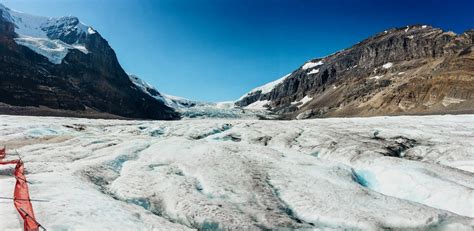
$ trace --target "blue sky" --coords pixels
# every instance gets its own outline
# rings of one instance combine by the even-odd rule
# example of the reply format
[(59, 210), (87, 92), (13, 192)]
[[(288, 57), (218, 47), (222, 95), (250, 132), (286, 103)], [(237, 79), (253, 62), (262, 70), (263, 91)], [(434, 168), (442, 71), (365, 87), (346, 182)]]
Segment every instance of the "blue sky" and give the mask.
[(341, 49), (346, 48), (376, 33), (389, 28), (405, 26), (409, 24), (427, 24), (460, 33), (468, 29), (474, 28), (474, 1), (470, 0), (449, 1), (441, 0), (436, 1), (404, 0), (393, 1), (351, 0), (313, 1), (295, 0), (112, 0), (0, 0), (5, 5), (16, 10), (44, 16), (61, 16), (72, 15), (99, 31), (109, 42), (116, 52), (120, 62), (126, 71), (137, 75), (154, 85), (162, 92), (192, 99), (208, 101), (223, 101), (236, 99), (246, 92), (255, 87), (278, 78), (292, 71), (310, 59), (327, 55)]

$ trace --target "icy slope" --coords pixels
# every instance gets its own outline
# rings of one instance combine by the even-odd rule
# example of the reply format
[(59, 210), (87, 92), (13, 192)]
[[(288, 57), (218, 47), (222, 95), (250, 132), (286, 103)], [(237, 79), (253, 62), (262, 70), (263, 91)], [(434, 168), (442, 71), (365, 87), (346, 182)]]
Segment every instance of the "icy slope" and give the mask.
[(0, 3), (0, 10), (4, 19), (14, 24), (15, 26), (15, 32), (18, 36), (15, 40), (17, 44), (25, 46), (39, 54), (47, 57), (49, 61), (55, 64), (60, 64), (70, 49), (76, 49), (86, 54), (89, 53), (84, 43), (83, 44), (84, 37), (96, 33), (96, 31), (90, 27), (85, 25), (78, 20), (78, 18), (69, 16), (68, 17), (54, 18), (36, 16), (25, 13), (12, 10), (6, 7)]
[[(101, 120), (0, 116), (0, 143), (21, 153), (26, 164), (32, 197), (50, 202), (33, 202), (39, 221), (49, 230), (157, 230), (222, 229), (254, 230), (286, 228), (316, 229), (321, 228), (375, 230), (387, 228), (449, 230), (472, 230), (474, 223), (473, 196), (474, 190), (474, 115), (460, 116), (388, 117), (294, 121), (217, 120), (194, 120), (167, 122)], [(19, 230), (20, 225), (11, 201), (0, 201), (0, 230)], [(0, 171), (0, 196), (10, 196), (14, 182), (6, 168)]]
[(261, 86), (255, 88), (250, 91), (239, 98), (238, 101), (239, 101), (249, 96), (251, 96), (257, 94), (265, 94), (271, 92), (277, 85), (281, 83), (288, 77), (293, 73), (290, 73), (278, 79), (265, 84)]
[(49, 61), (55, 64), (60, 64), (65, 57), (68, 53), (69, 49), (75, 49), (79, 50), (85, 54), (89, 53), (88, 52), (84, 45), (70, 45), (59, 40), (52, 40), (45, 38), (22, 37), (18, 38), (15, 38), (16, 43), (27, 47), (39, 54), (47, 57)]
[(219, 102), (215, 103), (211, 102), (204, 102), (192, 100), (181, 97), (164, 94), (161, 94), (155, 87), (133, 74), (129, 74), (129, 77), (133, 84), (143, 92), (164, 103), (169, 107), (173, 108), (177, 111), (180, 112), (184, 119), (220, 118), (229, 119), (256, 119), (260, 117), (270, 117), (269, 112), (262, 107), (257, 107), (253, 108), (249, 107), (245, 108), (241, 108), (235, 105), (235, 102), (230, 101), (228, 102)]

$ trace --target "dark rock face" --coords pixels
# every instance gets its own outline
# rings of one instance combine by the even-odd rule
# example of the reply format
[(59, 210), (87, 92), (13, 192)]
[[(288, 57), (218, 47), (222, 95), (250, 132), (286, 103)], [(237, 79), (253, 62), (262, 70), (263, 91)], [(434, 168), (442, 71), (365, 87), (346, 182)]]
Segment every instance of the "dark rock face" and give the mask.
[[(78, 116), (88, 115), (84, 112), (97, 112), (96, 114), (109, 114), (129, 118), (173, 120), (180, 118), (179, 114), (164, 104), (138, 89), (130, 80), (118, 62), (115, 53), (106, 40), (101, 37), (99, 33), (81, 34), (74, 32), (47, 35), (67, 43), (79, 41), (84, 43), (89, 53), (85, 54), (75, 49), (71, 49), (61, 64), (53, 64), (46, 58), (23, 46), (17, 45), (13, 39), (17, 36), (14, 30), (15, 26), (10, 22), (0, 17), (0, 102), (13, 106), (34, 108), (39, 106), (49, 108), (58, 111), (64, 110), (66, 114), (70, 115), (76, 112)], [(68, 28), (69, 24), (80, 23), (76, 20), (65, 20), (63, 27)]]
[(77, 28), (80, 23), (79, 19), (75, 17), (63, 17), (57, 20), (55, 24), (50, 25), (46, 25), (43, 29), (47, 32), (47, 36), (52, 39), (58, 39), (65, 42), (69, 44), (73, 44), (77, 41), (79, 42), (83, 42), (88, 38), (84, 34), (80, 33)]
[[(459, 35), (428, 26), (416, 25), (391, 30), (380, 33), (361, 42), (350, 48), (341, 51), (322, 59), (311, 60), (312, 63), (322, 62), (322, 64), (314, 67), (307, 68), (303, 66), (296, 70), (280, 84), (267, 94), (253, 93), (236, 103), (240, 106), (246, 106), (258, 100), (269, 100), (272, 110), (281, 114), (283, 118), (306, 118), (336, 116), (359, 116), (415, 114), (453, 113), (474, 112), (474, 106), (474, 29)], [(311, 97), (311, 101), (302, 105), (294, 104), (306, 96)]]

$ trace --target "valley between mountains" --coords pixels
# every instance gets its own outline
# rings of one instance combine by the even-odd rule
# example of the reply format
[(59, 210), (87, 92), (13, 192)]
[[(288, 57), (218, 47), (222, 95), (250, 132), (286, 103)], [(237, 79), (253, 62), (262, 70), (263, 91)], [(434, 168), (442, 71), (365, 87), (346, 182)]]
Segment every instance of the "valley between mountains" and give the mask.
[(474, 30), (468, 30), (460, 34), (426, 25), (409, 25), (405, 27), (389, 29), (374, 35), (348, 48), (327, 56), (310, 60), (281, 78), (252, 90), (234, 101), (215, 103), (200, 102), (164, 94), (135, 75), (126, 73), (120, 64), (112, 47), (95, 29), (80, 22), (78, 18), (72, 16), (56, 18), (36, 16), (12, 10), (0, 4), (0, 104), (0, 114), (83, 117), (92, 118), (127, 118), (173, 120), (184, 118), (249, 118), (272, 119), (302, 119), (328, 117), (339, 117), (428, 114), (468, 114), (474, 112)]
[[(29, 190), (37, 220), (49, 231), (75, 230), (433, 230), (474, 230), (474, 83), (474, 29), (459, 34), (424, 24), (409, 25), (385, 30), (333, 54), (303, 62), (285, 75), (245, 93), (238, 99), (226, 102), (204, 102), (166, 94), (139, 77), (123, 69), (113, 48), (100, 32), (73, 16), (50, 18), (16, 11), (0, 4), (0, 148), (6, 145), (6, 161), (21, 157), (25, 164)], [(0, 165), (0, 230), (22, 230), (22, 223), (10, 197), (16, 181), (9, 166)]]

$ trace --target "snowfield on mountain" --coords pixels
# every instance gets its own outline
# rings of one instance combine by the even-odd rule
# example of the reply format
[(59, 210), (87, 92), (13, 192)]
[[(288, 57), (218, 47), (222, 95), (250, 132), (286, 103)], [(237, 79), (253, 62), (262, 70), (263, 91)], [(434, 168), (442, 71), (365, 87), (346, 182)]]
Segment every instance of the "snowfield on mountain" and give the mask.
[[(472, 230), (474, 223), (474, 115), (441, 116), (346, 118), (321, 119), (298, 121), (221, 120), (145, 121), (101, 120), (43, 117), (0, 116), (0, 145), (6, 145), (10, 155), (17, 149), (24, 161), (32, 199), (46, 202), (33, 201), (36, 217), (47, 230), (185, 230), (202, 229), (257, 230), (286, 228), (315, 230), (328, 228), (343, 229), (379, 230), (384, 228), (449, 230)], [(0, 230), (21, 230), (20, 220), (11, 200), (0, 200)], [(0, 172), (0, 197), (11, 197), (15, 180), (11, 175), (11, 167), (1, 167)]]

